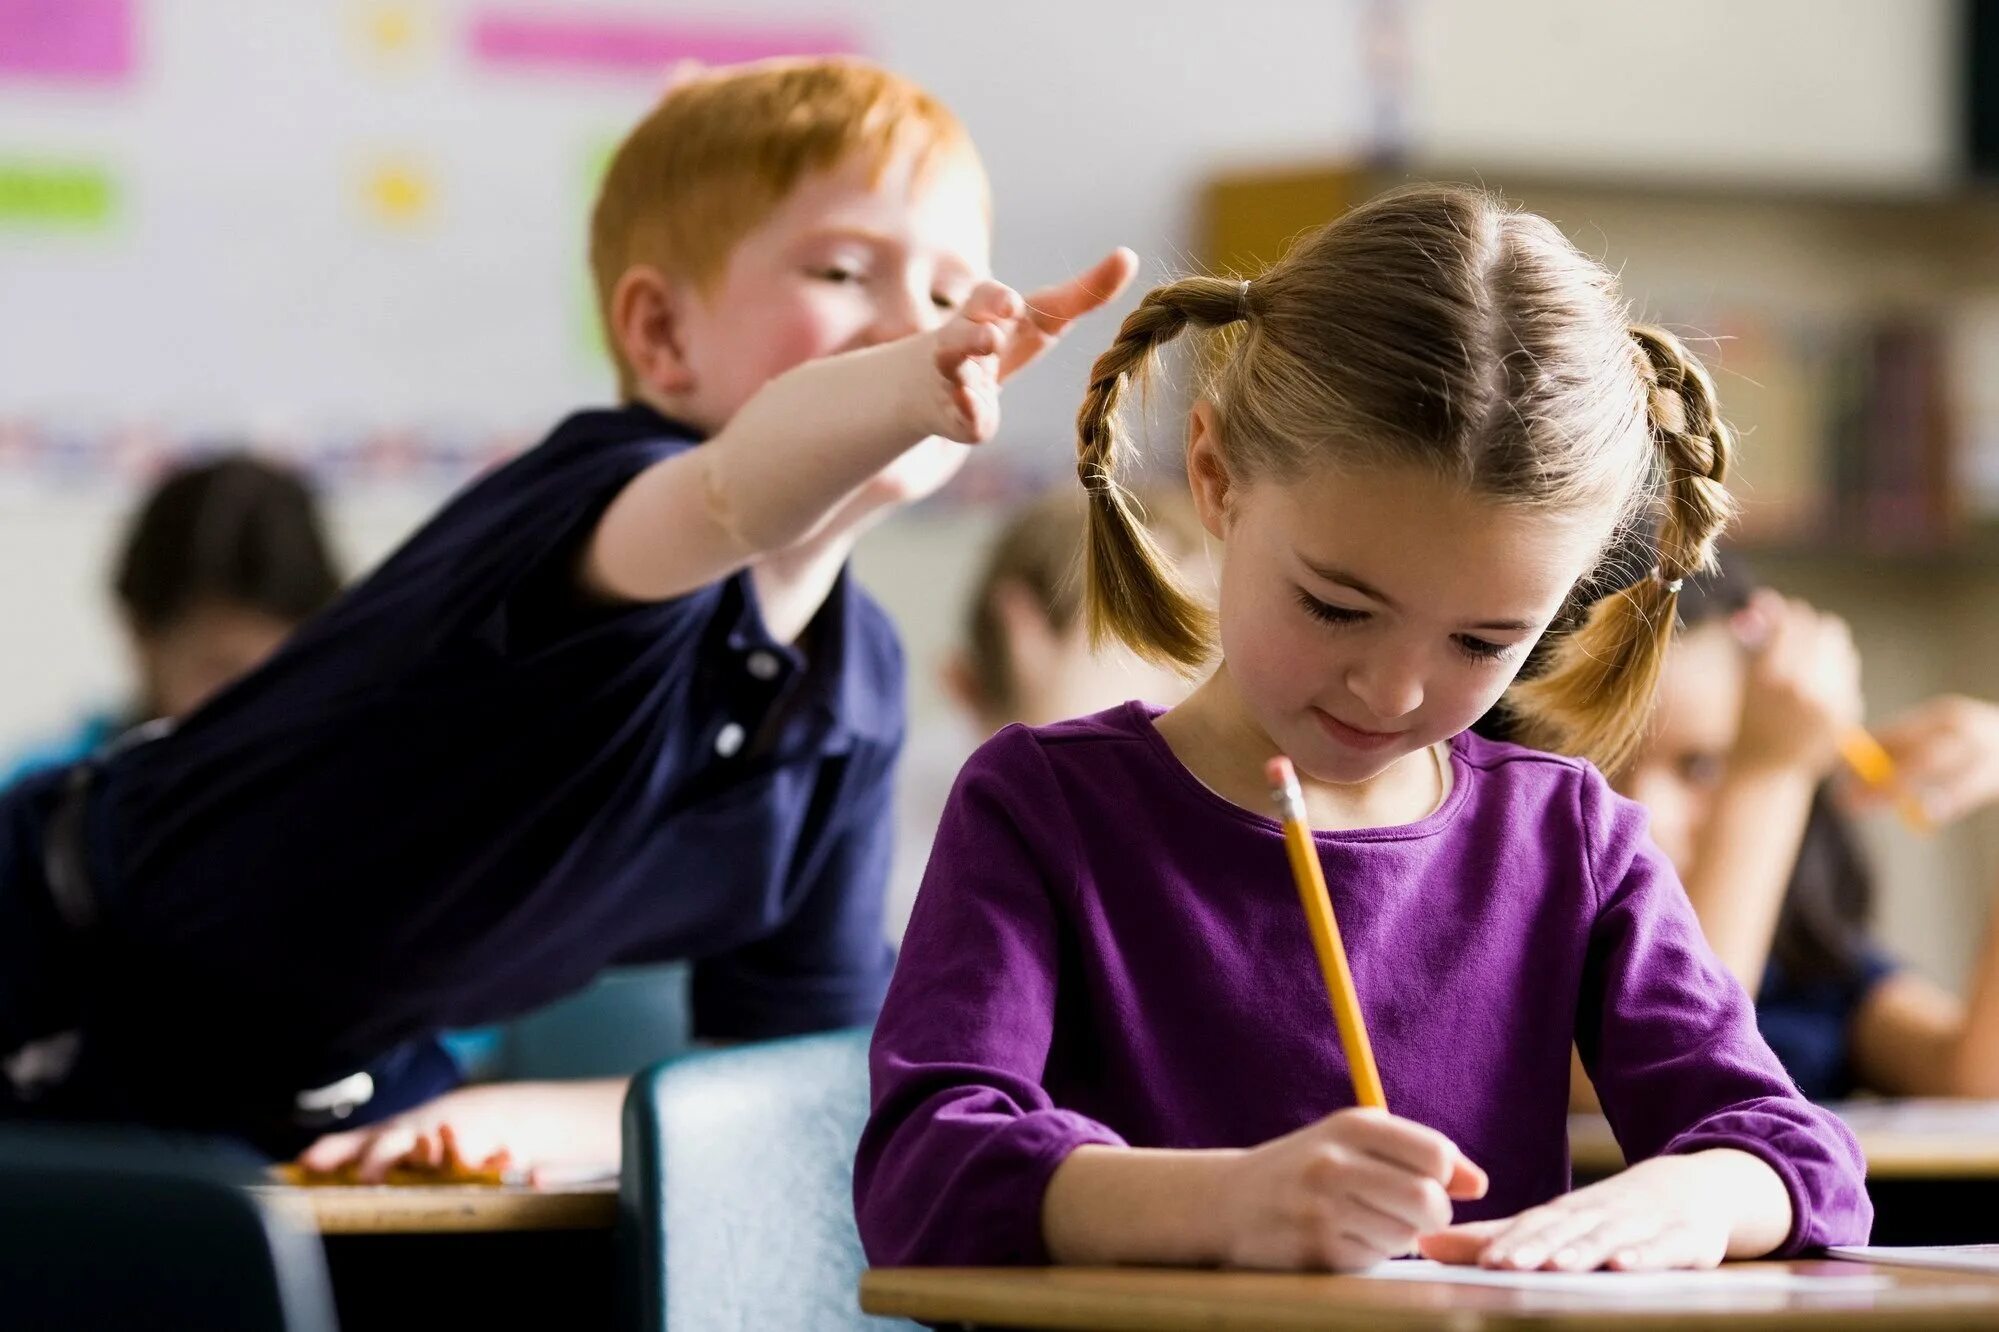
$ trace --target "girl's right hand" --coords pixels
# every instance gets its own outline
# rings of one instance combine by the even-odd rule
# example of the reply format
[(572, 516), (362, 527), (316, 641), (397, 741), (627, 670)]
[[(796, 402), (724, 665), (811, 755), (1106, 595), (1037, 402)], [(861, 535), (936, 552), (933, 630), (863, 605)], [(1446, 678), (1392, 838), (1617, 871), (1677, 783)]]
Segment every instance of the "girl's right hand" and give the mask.
[(1766, 589), (1755, 592), (1746, 608), (1731, 619), (1731, 629), (1752, 654), (1746, 675), (1739, 728), (1730, 761), (1736, 768), (1801, 770), (1818, 780), (1831, 771), (1837, 760), (1839, 737), (1858, 724), (1862, 713), (1859, 658), (1845, 620)]
[(1448, 1138), (1422, 1125), (1372, 1109), (1348, 1109), (1243, 1153), (1232, 1163), (1218, 1190), (1216, 1224), (1220, 1227), (1222, 1260), (1232, 1266), (1273, 1269), (1356, 1269), (1412, 1252), (1419, 1236), (1444, 1230), (1452, 1220), (1451, 1200), (1482, 1198), (1489, 1184), (1485, 1172), (1466, 1158)]

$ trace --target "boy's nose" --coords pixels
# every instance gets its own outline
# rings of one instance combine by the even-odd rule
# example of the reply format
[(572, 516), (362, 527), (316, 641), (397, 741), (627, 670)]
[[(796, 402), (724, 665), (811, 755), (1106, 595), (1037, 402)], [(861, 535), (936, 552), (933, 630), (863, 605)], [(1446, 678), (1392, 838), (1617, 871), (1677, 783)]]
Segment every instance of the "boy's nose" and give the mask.
[(904, 290), (897, 293), (884, 293), (868, 332), (868, 345), (892, 341), (927, 331), (942, 322), (948, 313), (938, 309), (927, 292), (918, 293), (912, 290)]

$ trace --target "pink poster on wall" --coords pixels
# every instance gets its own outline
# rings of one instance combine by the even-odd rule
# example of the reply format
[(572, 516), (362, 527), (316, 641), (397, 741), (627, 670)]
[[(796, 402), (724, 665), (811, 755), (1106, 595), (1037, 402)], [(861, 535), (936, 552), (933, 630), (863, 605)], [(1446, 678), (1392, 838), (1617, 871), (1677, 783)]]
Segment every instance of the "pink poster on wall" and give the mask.
[(684, 60), (716, 65), (780, 56), (855, 53), (860, 47), (852, 31), (833, 24), (766, 24), (728, 20), (655, 19), (622, 13), (563, 10), (489, 10), (472, 18), (468, 43), (474, 59), (487, 66), (524, 70), (655, 78)]
[(136, 0), (0, 0), (0, 83), (19, 81), (34, 82), (107, 84), (127, 81), (136, 68)]

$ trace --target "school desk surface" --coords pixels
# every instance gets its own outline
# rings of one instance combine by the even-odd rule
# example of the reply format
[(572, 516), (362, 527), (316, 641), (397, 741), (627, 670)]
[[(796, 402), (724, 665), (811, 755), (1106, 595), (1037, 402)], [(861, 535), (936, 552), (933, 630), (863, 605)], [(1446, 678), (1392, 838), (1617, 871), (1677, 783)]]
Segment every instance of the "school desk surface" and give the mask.
[[(1999, 1179), (1999, 1102), (1919, 1100), (1901, 1101), (1849, 1102), (1830, 1106), (1854, 1132), (1867, 1159), (1869, 1179)], [(1599, 1115), (1572, 1115), (1569, 1130), (1573, 1168), (1579, 1176), (1600, 1177), (1622, 1168), (1623, 1159), (1606, 1121)]]
[(1878, 1282), (1839, 1281), (1823, 1293), (1750, 1285), (1703, 1296), (1588, 1294), (1417, 1281), (1377, 1281), (1365, 1277), (1150, 1269), (876, 1269), (863, 1275), (861, 1306), (872, 1313), (966, 1327), (1061, 1329), (1094, 1332), (1244, 1332), (1309, 1328), (1319, 1332), (1390, 1328), (1411, 1332), (1513, 1332), (1520, 1329), (1612, 1328), (1622, 1332), (1661, 1332), (1665, 1329), (1765, 1330), (1990, 1328), (1999, 1324), (1999, 1277), (1823, 1261), (1734, 1265), (1737, 1271), (1780, 1271), (1807, 1276), (1886, 1278)]
[(403, 1234), (572, 1230), (610, 1230), (616, 1217), (616, 1183), (606, 1182), (598, 1185), (544, 1189), (481, 1186), (268, 1186), (258, 1191), (323, 1234)]

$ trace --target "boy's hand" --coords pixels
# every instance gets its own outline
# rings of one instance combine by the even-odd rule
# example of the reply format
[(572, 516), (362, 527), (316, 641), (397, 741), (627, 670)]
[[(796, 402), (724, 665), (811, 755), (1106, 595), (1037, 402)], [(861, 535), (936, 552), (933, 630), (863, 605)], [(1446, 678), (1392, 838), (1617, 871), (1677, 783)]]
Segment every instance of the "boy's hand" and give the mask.
[(931, 434), (966, 444), (982, 443), (993, 436), (999, 425), (999, 388), (1002, 364), (1028, 313), (1020, 295), (999, 282), (987, 281), (978, 285), (951, 319), (933, 332), (931, 356), (935, 374), (924, 416)]
[(1448, 1263), (1520, 1270), (1587, 1271), (1605, 1267), (1626, 1271), (1715, 1267), (1728, 1255), (1731, 1215), (1725, 1191), (1716, 1192), (1713, 1176), (1697, 1156), (1673, 1156), (1644, 1161), (1619, 1174), (1503, 1220), (1470, 1223), (1423, 1236), (1419, 1247), (1423, 1256)]
[(1137, 273), (1139, 260), (1133, 251), (1121, 246), (1087, 270), (1063, 282), (1029, 293), (1025, 299), (1028, 316), (1015, 331), (1000, 362), (998, 376), (1002, 383), (1057, 342), (1074, 320), (1098, 309), (1117, 297)]
[(1084, 273), (1024, 297), (996, 281), (981, 282), (950, 320), (928, 335), (930, 359), (920, 410), (921, 427), (931, 436), (889, 465), (867, 488), (863, 503), (868, 509), (914, 501), (935, 492), (957, 472), (967, 456), (966, 445), (983, 443), (997, 432), (1000, 420), (999, 389), (1004, 382), (1055, 344), (1074, 320), (1101, 307), (1125, 288), (1137, 271), (1137, 256), (1120, 247)]
[(951, 319), (934, 332), (933, 363), (937, 373), (931, 433), (967, 444), (985, 442), (998, 430), (998, 387), (1052, 346), (1074, 320), (1104, 305), (1126, 287), (1138, 268), (1135, 253), (1120, 247), (1085, 273), (1023, 297), (999, 282), (987, 281), (978, 285)]
[(1452, 1217), (1451, 1200), (1483, 1197), (1488, 1178), (1445, 1137), (1427, 1127), (1374, 1110), (1350, 1108), (1244, 1153), (1230, 1169), (1216, 1202), (1222, 1260), (1229, 1265), (1260, 1268), (1353, 1270), (1412, 1251), (1420, 1236), (1442, 1230)]
[(416, 1108), (368, 1126), (322, 1137), (298, 1157), (299, 1165), (316, 1173), (332, 1173), (352, 1166), (360, 1183), (378, 1183), (398, 1164), (432, 1168), (441, 1162), (450, 1129), (453, 1149), (470, 1161), (485, 1161), (499, 1155), (528, 1170), (616, 1169), (619, 1161), (619, 1109), (625, 1084), (609, 1080), (565, 1082), (496, 1083), (463, 1087)]

